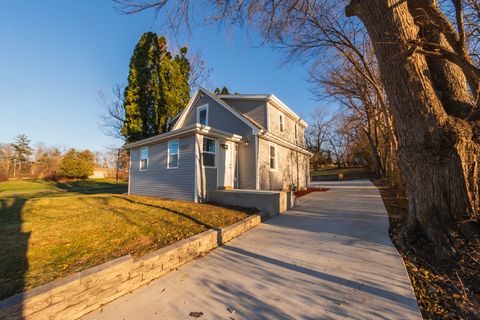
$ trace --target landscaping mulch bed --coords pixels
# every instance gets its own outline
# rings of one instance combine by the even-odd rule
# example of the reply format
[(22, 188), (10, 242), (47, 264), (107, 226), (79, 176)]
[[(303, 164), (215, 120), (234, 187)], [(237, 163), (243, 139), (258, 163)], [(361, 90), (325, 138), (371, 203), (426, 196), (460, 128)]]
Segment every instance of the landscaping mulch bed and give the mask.
[(457, 256), (448, 261), (439, 262), (433, 259), (431, 253), (433, 249), (431, 244), (425, 240), (420, 240), (415, 243), (409, 244), (409, 249), (403, 249), (399, 244), (401, 226), (406, 218), (408, 210), (408, 199), (404, 196), (400, 195), (399, 191), (389, 186), (385, 180), (381, 179), (372, 180), (379, 189), (388, 212), (390, 220), (390, 235), (405, 263), (424, 319), (480, 319), (480, 248), (472, 245), (464, 247)]
[(310, 187), (304, 190), (295, 191), (295, 196), (297, 197), (301, 197), (310, 193), (315, 192), (325, 192), (329, 190), (329, 188), (324, 188), (316, 187), (318, 188)]

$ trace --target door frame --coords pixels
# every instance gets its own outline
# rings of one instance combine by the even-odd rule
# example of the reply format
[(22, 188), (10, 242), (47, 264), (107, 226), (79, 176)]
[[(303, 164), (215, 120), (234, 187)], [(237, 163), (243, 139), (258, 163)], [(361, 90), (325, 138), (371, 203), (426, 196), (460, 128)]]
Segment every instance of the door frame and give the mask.
[[(236, 164), (236, 154), (237, 152), (235, 146), (237, 145), (233, 142), (229, 141), (219, 141), (219, 159), (217, 171), (218, 176), (217, 177), (217, 187), (221, 189), (231, 188), (235, 188)], [(226, 177), (227, 170), (226, 169), (227, 162), (226, 161), (227, 153), (229, 154), (231, 167), (230, 170), (230, 174), (229, 185), (225, 185)], [(223, 146), (223, 145), (229, 146), (227, 150)]]

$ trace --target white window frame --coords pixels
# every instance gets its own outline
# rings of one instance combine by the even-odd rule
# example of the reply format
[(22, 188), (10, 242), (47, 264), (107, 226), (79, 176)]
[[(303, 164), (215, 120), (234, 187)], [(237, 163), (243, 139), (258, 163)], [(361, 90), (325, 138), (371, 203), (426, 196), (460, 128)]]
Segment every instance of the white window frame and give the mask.
[[(172, 139), (167, 142), (167, 169), (176, 169), (179, 167), (180, 157), (180, 146), (179, 139)], [(170, 166), (170, 148), (169, 146), (171, 142), (177, 142), (177, 166), (174, 167)]]
[(200, 124), (200, 113), (201, 111), (206, 110), (206, 122), (205, 126), (208, 126), (209, 124), (209, 105), (207, 104), (200, 106), (197, 109), (197, 123)]
[[(268, 149), (268, 156), (269, 154), (268, 162), (270, 171), (277, 171), (278, 169), (278, 156), (279, 158), (278, 148), (276, 144), (274, 144), (270, 143)], [(274, 164), (274, 168), (271, 167), (271, 150), (272, 146), (274, 148), (275, 152)]]
[[(217, 168), (218, 158), (217, 159), (218, 151), (218, 146), (219, 144), (217, 139), (212, 138), (203, 136), (202, 139), (202, 146), (201, 150), (202, 154), (202, 166), (206, 168)], [(204, 139), (207, 139), (215, 141), (215, 152), (204, 151), (203, 147), (204, 143)], [(214, 166), (207, 166), (204, 164), (203, 153), (212, 154), (216, 155), (215, 156), (214, 158), (215, 164)]]
[[(139, 171), (146, 171), (148, 170), (149, 162), (149, 150), (148, 146), (145, 146), (140, 148), (139, 165)], [(142, 159), (142, 151), (147, 149), (146, 166), (143, 170), (142, 167), (142, 160), (146, 160), (144, 159)]]
[(283, 113), (279, 113), (279, 128), (280, 132), (282, 132), (283, 134), (285, 127), (285, 118)]

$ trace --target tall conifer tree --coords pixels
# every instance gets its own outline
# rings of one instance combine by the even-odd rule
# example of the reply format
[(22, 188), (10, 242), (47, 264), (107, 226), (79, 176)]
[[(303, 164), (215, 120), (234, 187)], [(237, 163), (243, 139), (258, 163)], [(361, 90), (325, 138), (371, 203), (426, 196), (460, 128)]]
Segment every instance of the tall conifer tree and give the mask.
[(144, 33), (135, 48), (130, 64), (130, 69), (127, 86), (124, 95), (125, 119), (121, 132), (128, 142), (137, 141), (166, 131), (168, 119), (173, 117), (185, 107), (190, 96), (190, 89), (188, 83), (190, 72), (190, 65), (186, 56), (187, 48), (181, 48), (180, 54), (173, 57), (168, 50), (166, 38), (157, 36), (154, 32)]

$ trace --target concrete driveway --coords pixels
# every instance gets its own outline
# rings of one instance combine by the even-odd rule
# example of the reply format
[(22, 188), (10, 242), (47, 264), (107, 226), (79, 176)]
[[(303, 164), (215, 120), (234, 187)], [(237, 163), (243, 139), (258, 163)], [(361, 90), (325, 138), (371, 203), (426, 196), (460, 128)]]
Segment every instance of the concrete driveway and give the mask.
[(330, 188), (329, 192), (313, 193), (298, 199), (298, 206), (283, 215), (274, 218), (207, 255), (192, 262), (138, 290), (115, 301), (88, 315), (85, 319), (195, 319), (250, 319), (422, 319), (403, 263), (388, 235), (388, 217), (378, 190), (367, 180), (340, 182), (322, 182), (316, 184)]

